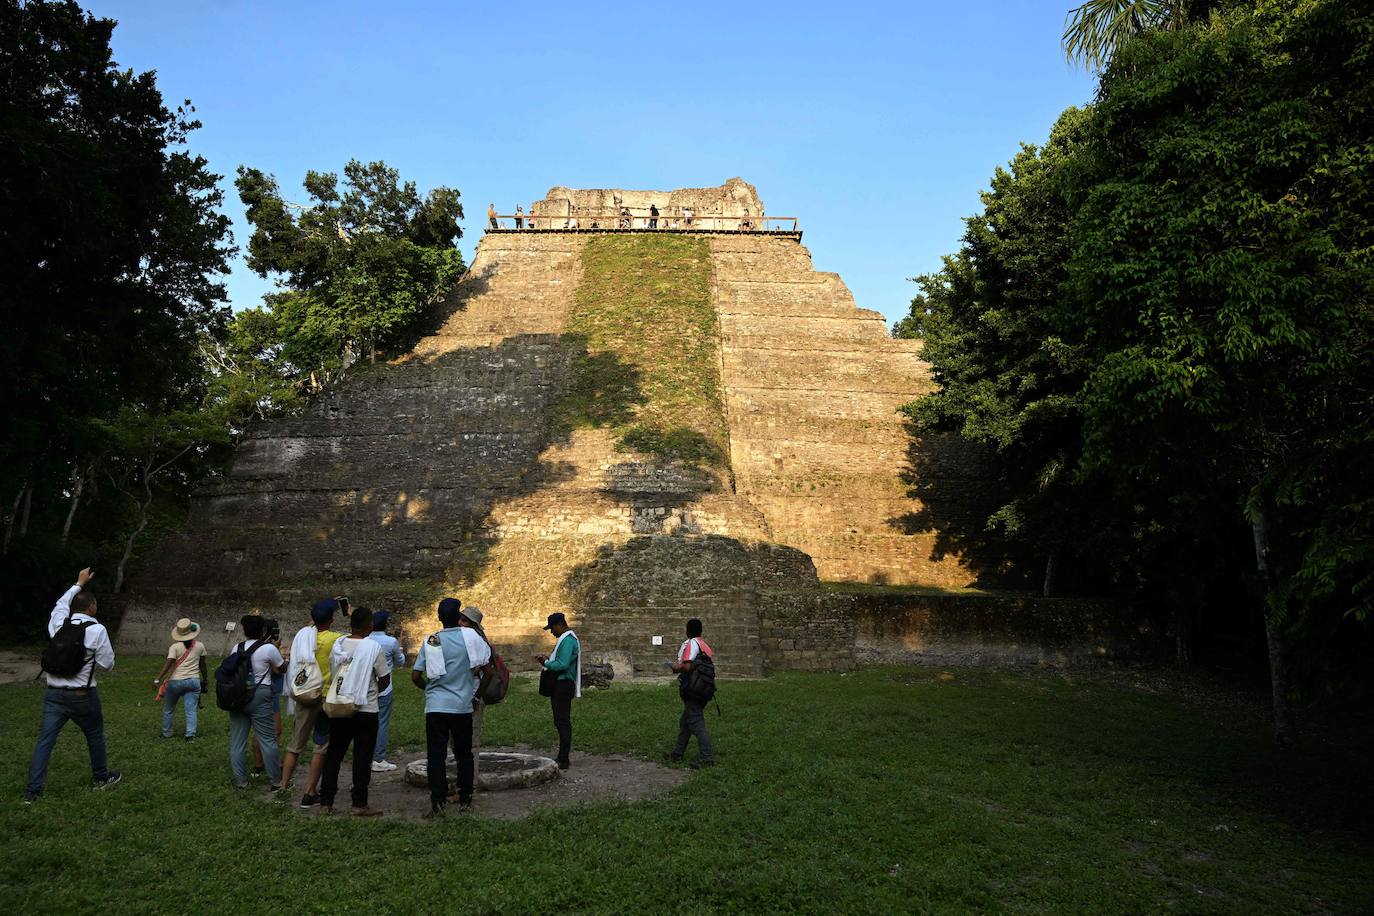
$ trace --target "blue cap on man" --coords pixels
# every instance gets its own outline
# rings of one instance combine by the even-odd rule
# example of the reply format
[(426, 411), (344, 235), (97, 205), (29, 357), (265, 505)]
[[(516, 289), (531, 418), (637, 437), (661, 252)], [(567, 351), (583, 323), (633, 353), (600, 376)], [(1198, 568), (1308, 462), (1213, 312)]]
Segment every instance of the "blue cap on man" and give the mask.
[(314, 623), (319, 624), (323, 624), (335, 615), (339, 609), (339, 605), (336, 599), (332, 598), (325, 598), (318, 601), (312, 606), (311, 616)]

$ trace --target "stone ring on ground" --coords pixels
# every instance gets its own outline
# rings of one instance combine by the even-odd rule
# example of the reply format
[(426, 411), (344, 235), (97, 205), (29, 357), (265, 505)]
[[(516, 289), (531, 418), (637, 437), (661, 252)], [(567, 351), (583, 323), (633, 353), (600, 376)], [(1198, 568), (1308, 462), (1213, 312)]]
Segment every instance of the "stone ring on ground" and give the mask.
[[(558, 779), (561, 773), (553, 759), (531, 754), (498, 752), (481, 752), (478, 756), (478, 775), (475, 786), (477, 790), (485, 792), (532, 787)], [(422, 758), (407, 765), (405, 771), (405, 783), (425, 790), (429, 787), (427, 761)], [(450, 788), (456, 787), (457, 771), (455, 759), (451, 754), (446, 760)]]

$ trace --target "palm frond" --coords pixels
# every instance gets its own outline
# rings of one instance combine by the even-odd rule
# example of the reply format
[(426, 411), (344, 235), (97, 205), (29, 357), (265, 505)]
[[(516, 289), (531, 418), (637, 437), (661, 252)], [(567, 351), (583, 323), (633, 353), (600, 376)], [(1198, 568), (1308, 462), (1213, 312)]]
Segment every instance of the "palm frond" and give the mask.
[(1170, 0), (1087, 0), (1068, 13), (1063, 38), (1064, 49), (1069, 60), (1092, 69), (1102, 69), (1118, 49), (1134, 36), (1149, 31), (1173, 28), (1181, 13), (1180, 5)]

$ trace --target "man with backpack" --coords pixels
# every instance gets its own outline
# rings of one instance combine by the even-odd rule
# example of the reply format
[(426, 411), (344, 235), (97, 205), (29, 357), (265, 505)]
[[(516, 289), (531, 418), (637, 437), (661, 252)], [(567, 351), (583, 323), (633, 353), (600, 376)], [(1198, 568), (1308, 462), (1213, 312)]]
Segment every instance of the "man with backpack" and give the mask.
[(52, 752), (61, 731), (68, 720), (75, 721), (85, 736), (90, 757), (94, 788), (107, 788), (120, 782), (122, 774), (107, 768), (102, 706), (95, 678), (96, 670), (109, 671), (114, 667), (115, 657), (106, 628), (96, 620), (97, 602), (93, 593), (85, 588), (95, 574), (89, 567), (80, 571), (76, 584), (67, 590), (57, 602), (51, 614), (48, 629), (50, 641), (42, 656), (42, 666), (47, 682), (38, 738), (31, 760), (24, 803), (33, 804), (42, 795)]
[(667, 758), (674, 762), (682, 761), (692, 735), (698, 739), (699, 759), (694, 768), (712, 767), (715, 761), (704, 712), (705, 706), (715, 694), (714, 652), (702, 637), (703, 627), (700, 619), (692, 618), (686, 624), (687, 640), (682, 644), (672, 670), (679, 675), (679, 690), (683, 705), (676, 746)]
[(466, 642), (470, 657), (479, 657), (484, 650), (489, 656), (492, 669), (489, 678), (484, 671), (473, 672), (477, 687), (473, 702), (472, 750), (473, 758), (473, 781), (476, 786), (480, 773), (480, 753), (482, 726), (486, 705), (501, 702), (509, 683), (509, 670), (492, 646), (482, 627), (483, 613), (477, 606), (466, 605), (461, 608), (459, 622)]
[[(448, 596), (439, 603), (438, 614), (443, 629), (425, 639), (412, 668), (412, 683), (425, 691), (425, 713), (428, 775), (431, 793), (431, 818), (444, 813), (448, 798), (447, 751), (451, 742), (457, 764), (457, 797), (460, 811), (470, 810), (474, 783), (473, 724), (473, 697), (483, 691), (491, 675), (490, 654), (484, 641), (471, 639), (461, 624), (461, 601)], [(481, 670), (481, 681), (473, 676)]]
[(251, 731), (256, 734), (272, 792), (280, 789), (281, 774), (272, 708), (272, 676), (285, 670), (286, 664), (276, 644), (267, 640), (264, 617), (253, 615), (242, 618), (243, 640), (216, 671), (217, 703), (230, 714), (230, 756), (235, 785), (241, 790), (249, 786), (247, 761)]

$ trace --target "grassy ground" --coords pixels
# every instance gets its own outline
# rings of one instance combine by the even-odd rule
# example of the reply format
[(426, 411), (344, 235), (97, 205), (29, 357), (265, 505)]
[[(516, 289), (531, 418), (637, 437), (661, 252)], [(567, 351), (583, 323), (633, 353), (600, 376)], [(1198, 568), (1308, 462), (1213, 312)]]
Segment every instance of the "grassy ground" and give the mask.
[[(537, 814), (520, 822), (316, 819), (236, 794), (230, 787), (225, 716), (207, 708), (200, 742), (161, 741), (148, 687), (157, 660), (136, 658), (103, 685), (112, 766), (125, 771), (125, 783), (107, 792), (89, 792), (85, 747), (71, 725), (57, 747), (46, 797), (31, 809), (19, 804), (42, 692), (35, 685), (0, 686), (0, 830), (5, 837), (0, 888), (11, 912), (282, 911), (850, 911), (1227, 912), (1368, 911), (1374, 906), (1374, 844), (1356, 835), (1313, 825), (1300, 802), (1306, 790), (1270, 748), (1264, 723), (1251, 714), (1062, 677), (991, 672), (875, 669), (844, 675), (793, 674), (723, 685), (724, 720), (710, 714), (721, 763), (665, 796), (634, 804), (606, 803)], [(656, 756), (674, 734), (678, 705), (670, 685), (644, 685), (592, 693), (574, 705), (576, 749)], [(487, 743), (549, 744), (548, 706), (522, 682), (507, 702), (487, 715)], [(421, 741), (420, 695), (402, 683), (393, 728), (394, 741), (417, 747)]]
[(709, 246), (702, 238), (647, 236), (606, 236), (589, 239), (582, 255), (583, 272), (567, 327), (568, 336), (585, 344), (586, 354), (577, 361), (574, 385), (561, 407), (571, 424), (613, 426), (622, 447), (639, 452), (715, 464), (725, 462), (727, 436), (722, 405), (716, 313), (711, 301)]

